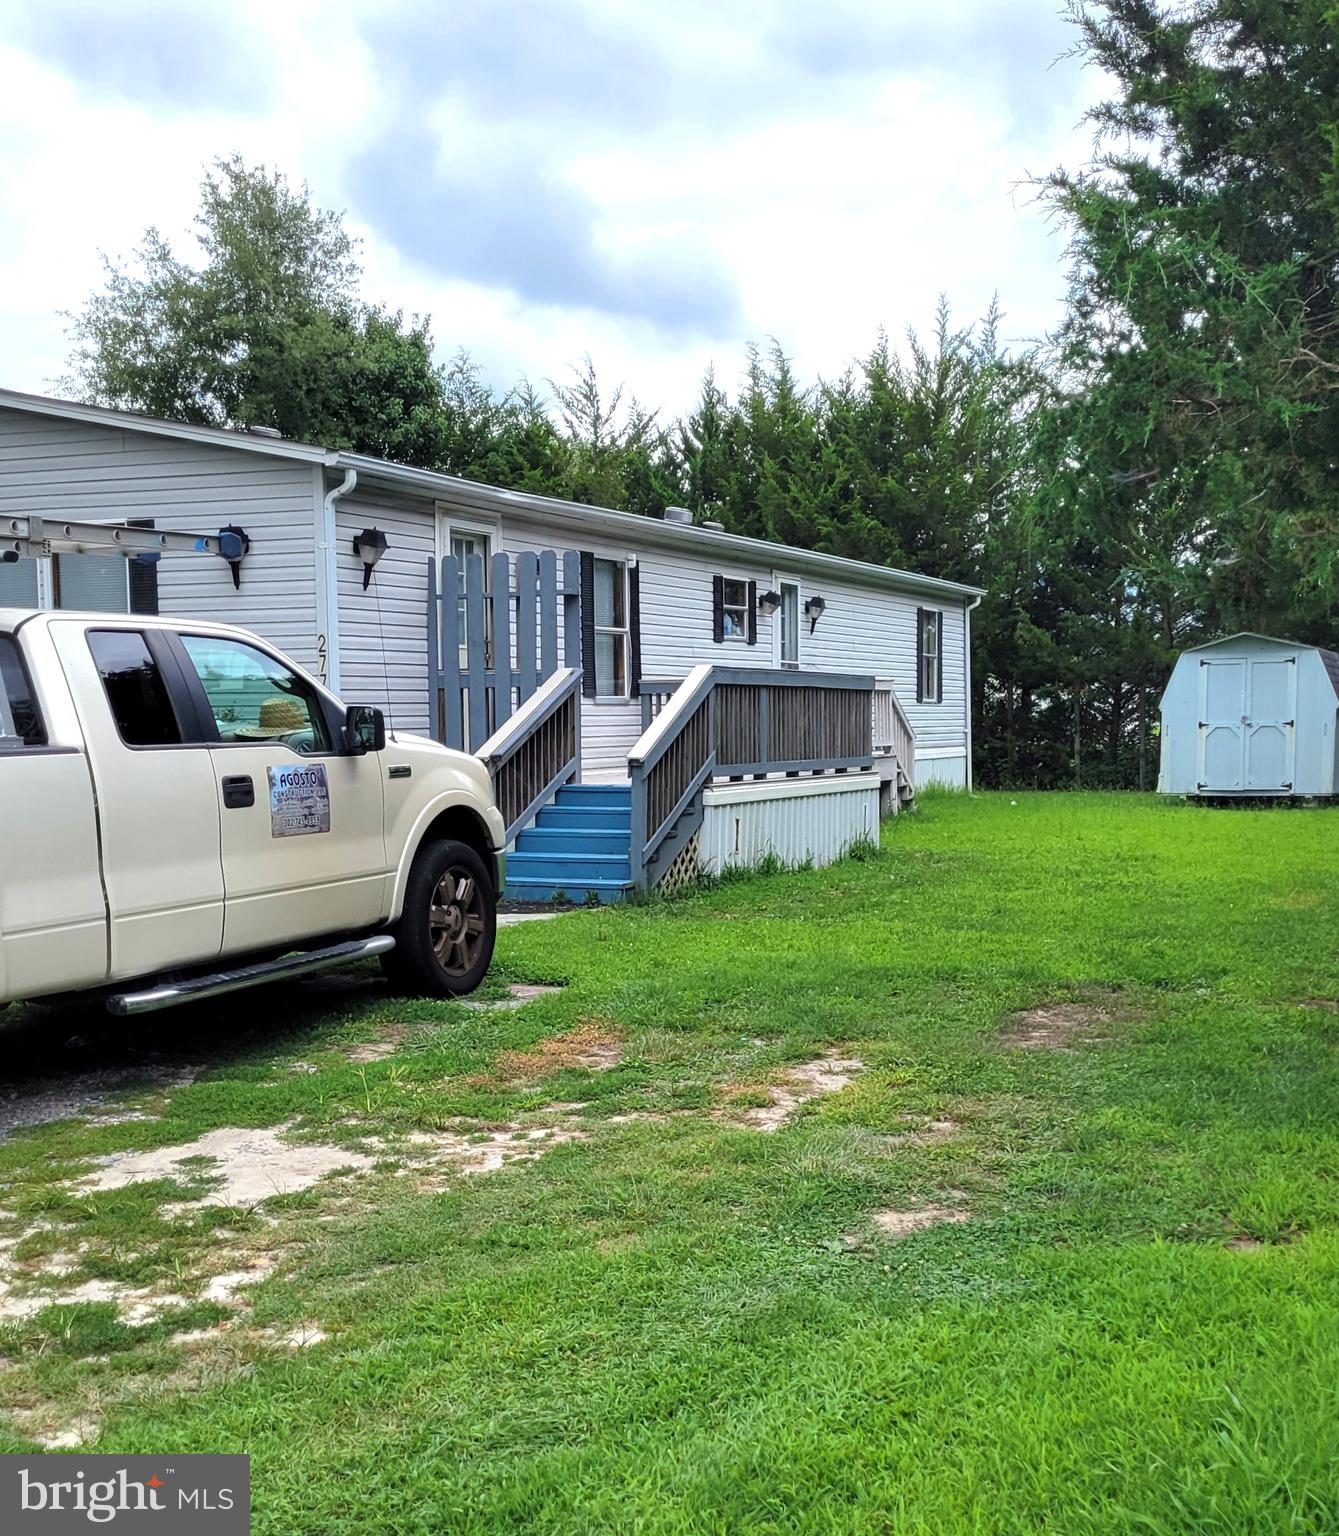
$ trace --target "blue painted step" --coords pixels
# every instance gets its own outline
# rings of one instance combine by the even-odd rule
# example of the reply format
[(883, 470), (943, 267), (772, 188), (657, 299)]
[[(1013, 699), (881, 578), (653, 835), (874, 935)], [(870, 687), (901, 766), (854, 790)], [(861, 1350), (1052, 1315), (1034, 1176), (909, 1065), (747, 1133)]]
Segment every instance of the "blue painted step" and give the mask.
[(600, 807), (585, 807), (569, 805), (547, 807), (539, 812), (537, 823), (540, 827), (548, 829), (562, 828), (592, 830), (615, 830), (630, 831), (630, 808)]
[(630, 860), (626, 848), (622, 855), (570, 855), (531, 851), (518, 844), (517, 850), (508, 859), (508, 884), (513, 879), (524, 882), (552, 880), (555, 884), (567, 886), (592, 878), (599, 880), (629, 881), (631, 877)]
[(625, 900), (631, 887), (629, 882), (588, 880), (580, 884), (558, 885), (552, 882), (513, 882), (509, 876), (505, 889), (505, 898), (518, 901), (551, 902), (560, 892), (564, 899), (581, 905), (593, 897), (603, 904), (617, 903)]
[(559, 807), (574, 806), (610, 808), (631, 807), (631, 784), (581, 784), (564, 786), (557, 792), (556, 803)]
[(583, 827), (563, 826), (538, 826), (527, 829), (521, 836), (525, 852), (559, 853), (578, 858), (586, 854), (628, 854), (630, 846), (630, 833), (626, 826), (621, 830), (594, 830)]
[(505, 897), (518, 900), (549, 901), (559, 894), (576, 903), (594, 898), (604, 902), (621, 901), (631, 888), (631, 787), (627, 784), (582, 784), (566, 786), (557, 792), (554, 804), (541, 811), (535, 824), (521, 833), (508, 860)]

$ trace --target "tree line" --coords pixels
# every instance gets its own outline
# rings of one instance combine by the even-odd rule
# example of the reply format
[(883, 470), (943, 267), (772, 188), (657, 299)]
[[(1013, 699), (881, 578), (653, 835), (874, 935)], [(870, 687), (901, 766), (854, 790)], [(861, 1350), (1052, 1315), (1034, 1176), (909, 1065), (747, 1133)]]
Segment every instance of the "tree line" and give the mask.
[(800, 381), (779, 342), (750, 348), (736, 388), (708, 371), (692, 409), (672, 421), (602, 382), (589, 358), (562, 379), (497, 391), (465, 354), (439, 365), (428, 322), (365, 303), (356, 252), (341, 221), (279, 175), (234, 159), (218, 162), (203, 183), (196, 262), (184, 261), (151, 229), (132, 267), (108, 266), (106, 283), (75, 318), (71, 387), (83, 398), (196, 422), (276, 428), (287, 435), (503, 485), (658, 516), (673, 502), (743, 533), (982, 586), (988, 594), (975, 616), (972, 674), (978, 784), (1150, 786), (1156, 771), (1156, 701), (1179, 649), (1238, 627), (1333, 644), (1339, 540), (1339, 6), (1329, 0), (1102, 0), (1069, 6), (1078, 51), (1105, 70), (1113, 91), (1091, 114), (1096, 149), (1088, 165), (1039, 180), (1037, 195), (1068, 232), (1070, 283), (1065, 319), (1053, 337), (1025, 352), (1002, 347), (1000, 308), (959, 326), (942, 299), (933, 333), (895, 344), (882, 332), (837, 380)]

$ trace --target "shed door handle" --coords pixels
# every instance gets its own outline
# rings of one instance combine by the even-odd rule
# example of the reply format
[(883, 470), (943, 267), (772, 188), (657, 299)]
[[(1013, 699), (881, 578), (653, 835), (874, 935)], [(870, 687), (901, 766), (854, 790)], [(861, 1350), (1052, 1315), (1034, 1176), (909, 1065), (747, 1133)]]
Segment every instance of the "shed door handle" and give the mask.
[(253, 780), (248, 776), (229, 776), (222, 779), (223, 803), (225, 808), (233, 809), (253, 807), (255, 803), (255, 794)]

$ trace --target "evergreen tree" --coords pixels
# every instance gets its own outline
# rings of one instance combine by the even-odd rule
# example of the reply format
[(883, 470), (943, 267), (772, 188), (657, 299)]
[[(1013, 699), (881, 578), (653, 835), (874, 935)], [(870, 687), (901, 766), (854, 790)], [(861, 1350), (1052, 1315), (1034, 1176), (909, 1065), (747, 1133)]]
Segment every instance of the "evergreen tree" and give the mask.
[(1331, 0), (1104, 0), (1070, 6), (1084, 52), (1115, 79), (1116, 93), (1091, 114), (1103, 147), (1087, 170), (1052, 175), (1045, 190), (1071, 231), (1074, 266), (1069, 318), (1059, 338), (1058, 360), (1068, 395), (1061, 408), (1056, 502), (1110, 559), (1113, 580), (1157, 629), (1160, 658), (1203, 631), (1245, 626), (1331, 640), (1339, 556), (1339, 302), (1339, 10)]

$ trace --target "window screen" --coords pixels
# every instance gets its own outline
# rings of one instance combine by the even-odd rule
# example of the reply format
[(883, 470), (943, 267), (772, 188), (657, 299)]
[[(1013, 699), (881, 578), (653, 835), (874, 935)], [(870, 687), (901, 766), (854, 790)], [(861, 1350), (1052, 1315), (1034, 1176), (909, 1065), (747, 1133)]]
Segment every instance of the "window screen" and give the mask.
[(628, 644), (627, 573), (624, 563), (598, 558), (594, 563), (594, 615), (596, 696), (623, 698), (628, 696)]
[(33, 695), (13, 639), (7, 635), (0, 635), (0, 752), (45, 744), (45, 735)]
[(8, 607), (32, 609), (38, 607), (38, 581), (37, 562), (32, 559), (21, 559), (16, 562), (0, 562), (0, 608)]
[(748, 630), (748, 616), (749, 610), (748, 585), (747, 581), (725, 578), (722, 588), (722, 621), (724, 638), (746, 638)]
[(88, 632), (89, 645), (103, 682), (107, 697), (122, 740), (129, 746), (160, 746), (178, 744), (182, 738), (166, 687), (141, 632), (103, 630)]
[(127, 561), (123, 555), (74, 554), (57, 556), (55, 562), (57, 604), (58, 608), (90, 612), (126, 613), (130, 612)]
[(942, 697), (942, 614), (935, 610), (922, 609), (918, 611), (919, 625), (919, 646), (917, 699), (921, 702), (940, 702)]

